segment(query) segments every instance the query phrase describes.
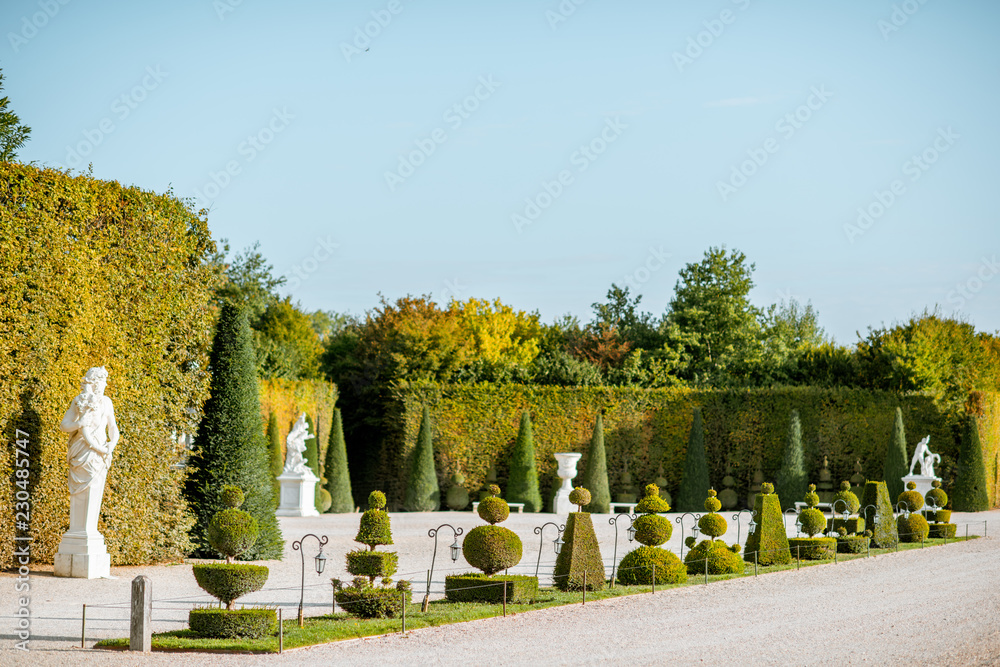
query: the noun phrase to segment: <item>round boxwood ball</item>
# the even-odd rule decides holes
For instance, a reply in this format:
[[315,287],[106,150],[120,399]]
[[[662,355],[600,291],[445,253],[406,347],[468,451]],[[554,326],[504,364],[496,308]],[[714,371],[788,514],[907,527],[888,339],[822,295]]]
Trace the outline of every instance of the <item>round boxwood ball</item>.
[[478,514],[483,520],[492,525],[506,520],[509,516],[509,506],[506,501],[495,496],[490,496],[480,501],[478,508]]
[[209,524],[207,534],[210,545],[217,551],[229,559],[234,558],[250,549],[257,541],[259,534],[259,528],[256,519],[247,512],[234,508],[230,508],[219,512],[214,515]]
[[800,513],[799,518],[802,532],[803,532],[811,537],[822,532],[826,526],[827,520],[821,511],[814,508],[807,508]]
[[930,505],[931,502],[939,508],[944,508],[948,502],[948,496],[941,487],[941,482],[936,480],[932,483],[934,487],[924,496]]
[[774,493],[774,484],[767,482],[761,484],[761,493],[767,495]]
[[860,508],[860,502],[856,494],[852,492],[850,482],[844,480],[840,486],[840,490],[836,493],[834,502],[837,506],[839,511],[842,511],[842,505],[836,501],[843,500],[847,505],[849,514],[856,514]]
[[806,502],[807,506],[811,508],[816,506],[819,502],[819,497],[817,493],[815,493],[816,489],[816,485],[811,483],[808,487],[808,491],[805,495],[804,500]]
[[897,518],[897,527],[899,535],[899,539],[904,542],[920,542],[928,537],[929,531],[929,524],[922,515],[912,512],[909,516],[901,515]]
[[[897,503],[901,504],[901,508],[907,509],[911,512],[915,512],[919,510],[923,507],[924,501],[920,493],[914,489],[908,489],[900,494],[897,499]],[[908,483],[913,485],[913,482]]]
[[683,583],[687,581],[687,570],[676,554],[662,548],[651,546],[643,546],[634,550],[625,556],[619,564],[617,572],[617,583],[624,585],[648,585],[652,583],[655,563],[655,579],[657,584],[664,584]]
[[245,495],[239,487],[228,485],[222,487],[221,497],[222,503],[229,508],[239,508],[243,503],[245,499]]
[[715,512],[711,512],[702,516],[698,522],[698,527],[702,533],[710,537],[720,537],[726,533],[728,526],[727,522],[723,516]]
[[739,555],[739,545],[735,545],[735,550],[721,541],[711,540],[702,540],[699,544],[690,550],[684,558],[689,573],[694,574],[704,573],[706,558],[708,562],[708,574],[740,574],[744,572],[744,561]]
[[467,535],[463,542],[463,554],[469,564],[489,575],[514,566],[521,561],[522,553],[522,544],[520,538],[512,531],[503,527],[490,525],[473,528]]
[[704,507],[707,512],[718,512],[722,507],[721,503],[716,496],[718,496],[714,489],[710,489],[708,493],[709,494],[704,503]]
[[576,487],[570,492],[569,497],[570,502],[580,507],[590,504],[591,500],[591,493],[585,487]]
[[659,496],[659,487],[655,484],[648,484],[644,489],[644,495],[636,506],[636,512],[641,513],[662,513],[671,511],[668,503]]
[[634,521],[633,526],[636,532],[635,539],[642,544],[649,546],[658,546],[668,541],[672,534],[672,526],[668,518],[653,514],[645,514],[640,516]]
[[316,492],[316,508],[320,513],[324,513],[332,506],[332,497],[327,488],[319,487]]
[[368,510],[383,510],[386,506],[386,495],[382,492],[377,490],[371,492],[368,498]]

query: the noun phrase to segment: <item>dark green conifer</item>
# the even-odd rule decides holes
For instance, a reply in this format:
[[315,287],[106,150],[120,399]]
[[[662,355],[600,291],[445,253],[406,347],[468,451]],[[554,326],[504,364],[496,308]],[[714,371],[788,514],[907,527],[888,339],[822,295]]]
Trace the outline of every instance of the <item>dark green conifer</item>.
[[958,463],[958,474],[951,495],[952,506],[954,510],[963,512],[982,511],[990,509],[986,483],[986,477],[981,444],[978,430],[976,416],[967,415],[964,421]]
[[532,428],[529,412],[525,409],[522,414],[519,430],[515,443],[510,464],[507,493],[508,502],[524,503],[524,512],[538,512],[542,510],[542,505],[535,459]]
[[347,461],[346,446],[343,433],[341,412],[339,408],[334,408],[324,470],[326,477],[326,487],[331,496],[331,504],[328,513],[346,513],[353,512],[354,506]]
[[895,419],[892,437],[888,447],[883,471],[888,493],[891,499],[897,498],[905,489],[902,477],[909,473],[905,430],[901,408],[897,407],[895,413]]
[[598,413],[587,457],[587,464],[583,480],[582,486],[591,492],[591,501],[585,511],[592,513],[608,513],[610,509],[610,495],[603,432],[603,421],[602,414]]
[[432,427],[429,411],[426,405],[424,407],[416,445],[414,452],[410,476],[404,501],[404,509],[408,511],[437,511],[440,506],[440,494],[434,459]]
[[704,443],[704,436],[702,412],[700,408],[695,408],[688,443],[679,491],[677,496],[676,509],[680,512],[701,510],[710,486]]
[[281,473],[283,469],[283,462],[279,430],[277,416],[272,412],[269,417],[266,434],[269,449],[270,465],[270,470],[272,478],[273,497],[276,499],[280,496],[280,484],[276,479]]
[[794,506],[795,500],[803,497],[807,491],[808,480],[805,469],[800,418],[797,410],[792,410],[788,433],[786,439],[782,463],[781,467],[775,479],[775,490],[781,501],[782,510],[786,510]]

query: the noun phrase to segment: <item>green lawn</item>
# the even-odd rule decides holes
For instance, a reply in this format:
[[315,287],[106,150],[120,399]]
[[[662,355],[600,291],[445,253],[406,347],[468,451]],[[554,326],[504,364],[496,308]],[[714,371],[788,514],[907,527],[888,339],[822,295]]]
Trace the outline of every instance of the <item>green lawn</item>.
[[[401,631],[401,619],[360,619],[340,613],[334,615],[308,617],[302,629],[294,618],[284,620],[284,649],[397,632]],[[277,636],[254,640],[236,639],[208,639],[199,637],[188,630],[153,634],[152,645],[154,650],[218,651],[235,652],[272,653],[279,649]],[[452,603],[442,600],[430,603],[428,612],[422,613],[417,602],[406,607],[406,630],[470,621],[502,614],[501,606],[475,603]],[[507,614],[528,612],[532,610],[571,604],[580,604],[583,600],[581,592],[566,593],[553,589],[540,589],[539,598],[528,604],[507,604]],[[618,586],[586,594],[587,601],[652,592],[650,586]],[[816,565],[834,565],[834,560],[796,562],[790,564],[758,567],[758,575]],[[687,584],[657,585],[657,591],[683,586],[704,585],[706,581],[704,575],[689,575]],[[119,649],[128,647],[129,639],[123,638],[99,641],[94,648]],[[899,551],[932,547],[944,544],[944,539],[927,539],[923,545],[899,543]],[[748,563],[744,574],[708,575],[707,582],[755,575],[753,565]],[[868,557],[866,554],[838,554],[838,562]],[[894,549],[871,550],[872,557],[896,551]],[[948,541],[964,541],[965,537]]]

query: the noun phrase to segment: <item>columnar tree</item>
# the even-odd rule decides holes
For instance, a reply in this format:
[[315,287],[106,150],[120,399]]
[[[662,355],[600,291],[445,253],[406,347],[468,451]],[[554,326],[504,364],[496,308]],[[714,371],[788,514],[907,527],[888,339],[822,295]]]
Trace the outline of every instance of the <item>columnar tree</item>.
[[901,409],[897,406],[896,410],[892,438],[889,444],[884,465],[884,478],[890,498],[895,498],[905,490],[902,477],[909,474],[905,431]]
[[529,413],[526,409],[522,414],[519,431],[515,443],[509,470],[508,487],[507,494],[509,502],[523,503],[525,511],[532,512],[539,512],[542,508],[542,502],[538,482],[538,476],[535,461],[532,427]]
[[795,499],[803,497],[807,490],[807,478],[805,470],[800,418],[797,410],[792,410],[790,423],[784,450],[782,465],[776,477],[775,484],[776,493],[782,499],[782,509],[784,510],[794,506]]
[[313,421],[307,413],[306,416],[307,432],[312,435],[304,441],[306,449],[304,455],[307,464],[317,478],[321,478],[321,472],[319,460],[318,439]]
[[326,479],[326,487],[331,497],[330,513],[345,513],[353,511],[354,505],[349,475],[345,442],[343,432],[341,412],[339,408],[334,408],[324,468]]
[[404,502],[404,508],[408,511],[437,511],[440,506],[440,493],[434,460],[432,426],[428,407],[424,405],[423,412],[416,447],[414,451],[411,471]]
[[680,487],[677,499],[677,510],[682,511],[697,511],[701,508],[710,486],[704,443],[704,436],[702,412],[700,408],[695,408],[688,443]]
[[950,498],[955,511],[982,511],[990,509],[981,444],[975,415],[967,415],[964,422],[958,464],[958,474]]
[[272,486],[274,490],[274,497],[278,498],[280,491],[280,484],[276,479],[281,473],[283,469],[283,461],[277,416],[272,412],[269,418],[266,434],[268,442],[270,469],[272,480]]
[[603,432],[603,422],[602,415],[598,413],[588,453],[587,464],[583,481],[583,487],[589,490],[591,495],[591,500],[586,509],[591,513],[608,513],[610,509],[610,495]]
[[185,484],[185,495],[197,518],[191,532],[195,557],[213,557],[216,552],[209,543],[207,531],[212,516],[228,507],[221,496],[224,485],[238,486],[247,493],[243,509],[257,521],[260,534],[254,545],[239,557],[248,560],[282,558],[284,542],[276,518],[267,442],[262,430],[256,362],[249,325],[242,308],[226,302],[221,309],[210,356],[210,398],[205,402],[203,418],[198,429],[188,467],[191,472]]

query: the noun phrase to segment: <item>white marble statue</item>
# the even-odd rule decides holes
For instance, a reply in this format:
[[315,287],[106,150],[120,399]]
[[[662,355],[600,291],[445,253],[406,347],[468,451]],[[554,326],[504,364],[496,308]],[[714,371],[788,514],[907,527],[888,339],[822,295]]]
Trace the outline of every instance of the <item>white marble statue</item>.
[[63,536],[55,561],[55,575],[90,578],[108,576],[110,563],[102,535],[98,531],[98,522],[107,474],[112,461],[113,452],[120,437],[111,400],[104,395],[108,374],[104,367],[95,367],[88,370],[81,383],[81,392],[73,400],[59,426],[63,432],[70,434],[68,448],[68,484],[70,496],[69,530]]
[[935,477],[934,472],[934,466],[935,462],[939,463],[941,459],[939,454],[932,453],[929,449],[929,435],[918,443],[911,461],[910,472],[911,476],[915,474],[914,470],[919,462],[921,468],[920,475],[931,478]]
[[305,413],[302,413],[291,429],[286,439],[286,455],[284,473],[301,474],[306,473],[306,463],[303,455],[306,449],[305,441],[315,435],[309,432]]

